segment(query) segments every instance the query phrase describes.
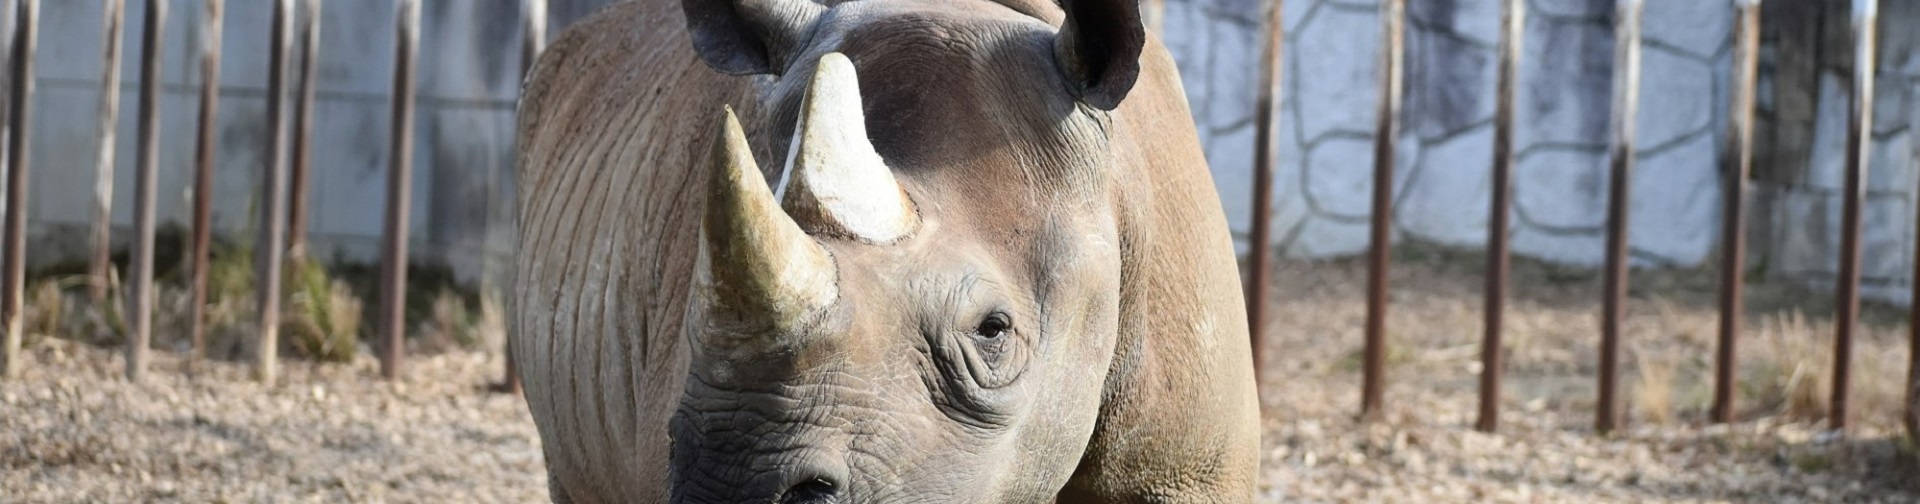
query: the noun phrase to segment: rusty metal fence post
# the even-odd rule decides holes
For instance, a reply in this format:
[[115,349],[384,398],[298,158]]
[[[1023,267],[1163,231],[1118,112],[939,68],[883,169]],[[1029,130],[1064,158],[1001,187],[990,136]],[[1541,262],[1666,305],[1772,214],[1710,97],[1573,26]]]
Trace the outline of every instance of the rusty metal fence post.
[[1249,248],[1249,273],[1244,289],[1257,390],[1264,365],[1266,314],[1272,272],[1271,226],[1273,189],[1273,169],[1278,160],[1275,138],[1275,116],[1281,94],[1284,33],[1284,0],[1273,0],[1269,5],[1256,105],[1253,204]]
[[[9,197],[11,184],[6,183],[12,176],[10,143],[12,122],[11,103],[13,46],[19,11],[19,7],[14,0],[0,0],[0,66],[8,70],[7,75],[0,77],[0,214],[0,228],[4,228],[7,217],[13,213]],[[11,320],[10,309],[4,293],[0,293],[0,331],[5,331],[0,336],[0,381],[17,375],[19,368],[19,354],[22,349],[23,340],[15,329],[7,325]],[[5,272],[15,259],[9,244],[11,239],[0,235],[0,283],[5,280]]]
[[1611,123],[1610,170],[1606,232],[1607,245],[1604,277],[1598,394],[1595,429],[1600,435],[1612,432],[1621,422],[1617,401],[1620,336],[1629,273],[1628,240],[1630,191],[1636,151],[1635,140],[1640,72],[1640,47],[1643,0],[1620,0],[1616,17],[1616,53],[1614,63],[1613,101]]
[[1722,158],[1725,181],[1723,192],[1724,205],[1721,249],[1723,254],[1720,282],[1720,321],[1716,361],[1714,396],[1710,419],[1716,423],[1735,422],[1735,394],[1737,338],[1744,314],[1743,289],[1746,257],[1745,242],[1747,179],[1752,163],[1753,107],[1757,72],[1759,0],[1738,0],[1734,36],[1732,98],[1729,111],[1729,124]]
[[128,349],[127,374],[129,381],[138,381],[143,377],[150,355],[152,323],[155,234],[155,203],[158,188],[158,107],[161,72],[161,59],[166,0],[148,0],[146,6],[141,66],[140,100],[138,112],[138,165],[136,174],[134,212],[136,242],[131,259],[131,338]]
[[[10,152],[8,148],[11,122],[10,100],[12,85],[12,65],[13,45],[18,18],[19,8],[15,0],[0,0],[0,68],[4,68],[7,73],[0,76],[0,214],[4,213],[7,207],[5,178],[10,173],[7,169]],[[0,245],[0,261],[4,261],[4,247]],[[4,215],[0,215],[0,227],[4,227]],[[0,361],[0,372],[4,372],[5,363]],[[4,307],[0,305],[0,317],[4,317]],[[0,321],[0,331],[4,330],[4,321]],[[4,351],[4,347],[0,347],[0,352]],[[0,354],[0,359],[6,357]]]
[[121,75],[120,68],[125,0],[105,0],[102,26],[104,34],[104,53],[98,128],[98,146],[95,175],[95,212],[92,231],[93,253],[89,267],[89,296],[95,303],[106,302],[112,267],[111,248],[112,200]]
[[[1912,273],[1908,273],[1907,285],[1913,290],[1908,290],[1907,307],[1907,413],[1903,418],[1907,424],[1907,439],[1920,439],[1920,242],[1916,242]],[[1920,219],[1914,219],[1914,239],[1920,240]]]
[[192,198],[192,255],[190,267],[190,336],[193,347],[192,359],[196,364],[206,357],[205,331],[207,294],[207,271],[210,261],[212,180],[216,155],[217,129],[217,108],[219,88],[219,66],[223,27],[222,14],[223,0],[206,0],[203,12],[200,67],[201,85]]
[[[0,75],[0,228],[4,227],[5,214],[7,207],[7,194],[5,179],[11,172],[7,169],[11,153],[8,148],[11,129],[11,104],[13,45],[18,18],[19,8],[15,0],[0,0],[0,69],[5,69],[6,73]],[[0,262],[7,260],[4,254],[4,246],[0,244]],[[0,318],[5,318],[5,307],[0,305]],[[4,360],[4,345],[0,345],[0,360]],[[0,373],[4,373],[6,365],[0,361]],[[0,332],[5,330],[4,321],[0,320]],[[0,264],[0,270],[4,270],[4,265]]]
[[307,256],[308,198],[308,184],[312,153],[311,140],[313,124],[313,111],[317,78],[317,61],[320,38],[321,1],[317,0],[305,0],[299,31],[301,58],[299,78],[295,90],[296,101],[293,113],[291,167],[289,186],[289,211],[287,234],[288,259],[295,264],[303,262]]
[[[1909,277],[1910,291],[1908,318],[1909,330],[1909,370],[1903,393],[1906,402],[1903,414],[1903,422],[1910,440],[1920,439],[1920,245],[1916,245],[1915,261]],[[1870,135],[1857,129],[1871,127],[1870,116],[1852,122],[1853,134],[1860,139],[1870,139]],[[1857,111],[1863,108],[1870,114],[1871,102],[1856,102],[1852,107]],[[1849,151],[1849,156],[1865,156],[1866,145]],[[1920,212],[1914,215],[1916,239],[1920,239]],[[1864,25],[1878,31],[1870,12],[1869,18]],[[1866,51],[1873,51],[1871,35],[1863,44]],[[1856,33],[1863,24],[1856,18]],[[1835,407],[1844,413],[1844,403]],[[1862,61],[1874,62],[1869,56]],[[1920,188],[1916,188],[1916,195],[1920,197]],[[1854,97],[1860,98],[1857,89]],[[1856,3],[1856,11],[1861,10]],[[1863,74],[1871,76],[1872,72]],[[1870,6],[1876,10],[1878,6]]]
[[1511,175],[1514,158],[1513,125],[1515,117],[1518,63],[1524,38],[1525,0],[1503,0],[1501,34],[1498,49],[1498,77],[1490,190],[1491,196],[1488,230],[1487,261],[1483,303],[1483,337],[1477,430],[1493,433],[1498,427],[1501,395],[1502,355],[1502,338],[1505,292],[1510,264],[1509,240],[1511,204]]
[[390,147],[390,166],[380,280],[380,332],[382,340],[381,371],[384,378],[392,380],[399,376],[404,354],[407,258],[411,187],[411,167],[415,77],[414,66],[417,49],[420,6],[418,0],[401,0],[396,31],[396,53],[392,101],[392,139]]
[[292,0],[276,0],[273,6],[267,103],[268,141],[261,192],[263,201],[259,223],[260,231],[256,246],[257,330],[259,334],[256,349],[256,378],[270,385],[276,380],[279,341],[280,298],[285,239],[287,158],[286,81],[291,42]]
[[[1915,243],[1916,252],[1909,280],[1910,292],[1908,317],[1909,331],[1909,366],[1904,396],[1906,401],[1903,419],[1910,440],[1920,440],[1920,243]],[[1920,240],[1920,201],[1916,201],[1914,219],[1916,240]],[[1920,187],[1915,187],[1916,196],[1920,196]]]
[[6,337],[0,345],[0,377],[14,377],[20,372],[23,337],[24,280],[26,256],[25,239],[28,207],[27,190],[31,168],[29,163],[31,100],[35,85],[35,56],[39,0],[20,0],[14,16],[10,61],[9,111],[6,201],[6,210],[3,242],[5,263],[4,272],[0,272],[0,309],[4,309]]
[[1846,427],[1852,341],[1859,310],[1861,216],[1871,152],[1872,102],[1874,94],[1877,0],[1854,0],[1852,4],[1851,29],[1854,61],[1853,88],[1850,97],[1846,167],[1841,235],[1841,251],[1835,313],[1836,334],[1829,424],[1832,429],[1840,430]]
[[1391,249],[1391,205],[1397,140],[1402,99],[1405,0],[1385,0],[1380,3],[1380,14],[1382,23],[1380,93],[1374,142],[1374,164],[1370,230],[1370,245],[1368,255],[1367,314],[1365,330],[1364,367],[1361,413],[1362,420],[1371,421],[1380,419],[1384,389],[1384,371],[1387,350],[1385,319],[1388,300],[1388,281]]
[[[521,77],[523,81],[529,77],[546,42],[547,9],[546,0],[523,0],[523,33]],[[502,390],[511,394],[521,394],[523,389],[510,339],[506,342],[505,361],[506,368]]]

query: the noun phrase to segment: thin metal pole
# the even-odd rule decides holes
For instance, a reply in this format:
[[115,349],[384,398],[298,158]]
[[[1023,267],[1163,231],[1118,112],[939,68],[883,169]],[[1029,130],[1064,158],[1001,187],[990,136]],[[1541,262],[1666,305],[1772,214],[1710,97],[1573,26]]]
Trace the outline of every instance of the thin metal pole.
[[197,363],[206,357],[205,327],[207,294],[207,271],[210,260],[212,179],[217,152],[217,112],[219,85],[219,65],[223,26],[222,17],[223,0],[205,0],[201,47],[201,86],[195,168],[192,197],[193,203],[192,227],[191,300],[190,331],[193,344],[193,361]]
[[1484,285],[1482,369],[1480,380],[1479,415],[1475,428],[1483,432],[1495,432],[1499,422],[1499,403],[1501,398],[1502,352],[1502,337],[1505,290],[1508,281],[1511,190],[1511,172],[1514,159],[1513,132],[1516,104],[1517,66],[1523,44],[1525,8],[1524,0],[1503,0],[1502,31],[1499,48],[1498,76],[1491,188],[1491,206],[1489,214],[1487,272]]
[[[10,209],[6,181],[13,174],[13,80],[13,39],[17,30],[21,8],[11,0],[0,0],[0,66],[9,72],[0,76],[0,233],[4,233]],[[18,331],[10,331],[10,327],[0,327],[0,346],[0,379],[12,378],[17,368],[17,355],[21,349],[21,342],[12,338]],[[4,281],[5,272],[13,261],[10,240],[0,236],[0,281]],[[5,294],[0,294],[0,323],[5,323],[4,318],[9,313]]]
[[287,64],[290,54],[291,39],[289,27],[292,21],[292,0],[275,0],[271,30],[271,49],[267,104],[267,119],[269,129],[265,173],[262,179],[261,231],[257,239],[256,251],[257,318],[260,335],[256,349],[256,379],[271,385],[277,378],[278,339],[280,299],[285,236],[287,157],[285,146],[287,138],[286,96]]
[[155,206],[158,178],[158,115],[163,31],[167,0],[148,0],[145,17],[140,98],[138,113],[139,128],[138,163],[136,178],[134,214],[136,241],[131,260],[131,339],[128,350],[127,375],[129,381],[139,381],[143,376],[149,359],[152,325],[155,230]]
[[[524,0],[522,59],[521,76],[524,81],[530,74],[546,42],[547,9],[546,0]],[[508,393],[519,394],[523,391],[522,381],[518,372],[516,360],[512,350],[512,346],[509,341],[504,353],[506,368],[503,390]]]
[[1846,427],[1852,341],[1858,318],[1859,304],[1861,217],[1871,145],[1872,105],[1874,94],[1877,0],[1854,0],[1852,7],[1852,29],[1854,49],[1853,91],[1850,98],[1846,183],[1843,204],[1840,274],[1835,313],[1836,335],[1829,426],[1838,431]]
[[1401,110],[1404,51],[1404,0],[1386,0],[1380,4],[1383,30],[1380,93],[1374,142],[1374,185],[1372,198],[1365,338],[1365,362],[1361,416],[1366,421],[1379,420],[1381,416],[1386,348],[1385,319],[1388,301],[1388,280],[1390,260],[1391,212],[1396,141],[1399,131],[1399,115]]
[[[1910,439],[1920,439],[1920,245],[1916,245],[1915,264],[1909,275],[1910,292],[1908,320],[1909,326],[1909,369],[1905,391],[1906,404],[1903,419]],[[1920,214],[1915,214],[1916,236],[1920,240]],[[1870,121],[1862,121],[1855,124],[1866,124],[1870,126]],[[1871,110],[1870,102],[1866,109]]]
[[1724,204],[1721,248],[1723,252],[1720,289],[1720,328],[1716,359],[1714,398],[1710,419],[1716,423],[1733,422],[1736,418],[1734,389],[1737,339],[1744,313],[1743,289],[1746,255],[1745,210],[1746,182],[1752,163],[1753,106],[1757,72],[1759,0],[1738,0],[1737,5],[1733,63],[1734,67],[1733,95],[1729,113],[1729,127],[1725,141],[1723,174],[1726,178],[1723,194]]
[[[1920,253],[1917,253],[1909,281],[1911,289],[1908,318],[1909,328],[1909,371],[1906,384],[1906,405],[1904,418],[1909,438],[1920,439]],[[1915,232],[1916,240],[1920,240],[1920,212],[1915,215]],[[1920,243],[1916,243],[1916,249],[1920,251]]]
[[1165,0],[1138,0],[1139,11],[1144,30],[1164,38],[1163,23]]
[[[1906,390],[1905,423],[1909,438],[1920,438],[1920,322],[1920,303],[1913,300],[1920,300],[1920,283],[1919,279],[1910,279],[1910,283],[1915,291],[1909,302],[1909,368]],[[1920,228],[1920,218],[1916,218],[1916,226]],[[1919,267],[1914,271],[1920,271]]]
[[317,77],[317,59],[320,42],[321,1],[317,0],[305,0],[304,17],[300,22],[301,58],[300,74],[296,89],[296,103],[293,113],[293,128],[291,170],[289,185],[288,260],[296,262],[304,261],[307,255],[308,199],[308,184],[311,159],[311,141]]
[[5,263],[4,271],[0,276],[0,307],[4,309],[6,333],[4,344],[0,344],[0,367],[0,377],[18,377],[23,338],[23,297],[26,254],[25,239],[28,207],[27,190],[31,168],[29,162],[31,102],[34,87],[36,38],[39,0],[20,0],[16,13],[11,59],[10,111],[8,133],[7,209],[3,240]]
[[[1906,384],[1904,422],[1910,439],[1920,439],[1920,244],[1916,244],[1915,265],[1910,271],[1910,292],[1908,320],[1909,326],[1909,370]],[[1920,241],[1920,213],[1916,213],[1914,221],[1916,226],[1915,238]],[[1871,107],[1863,107],[1870,111]]]
[[111,264],[111,249],[112,197],[114,182],[114,169],[121,75],[120,65],[123,34],[124,0],[105,0],[103,26],[105,47],[98,127],[98,148],[96,161],[95,210],[92,234],[94,250],[89,269],[89,296],[95,303],[104,302],[107,296]]
[[546,37],[548,17],[547,10],[547,0],[524,0],[523,35],[521,70],[522,79],[526,78],[532,71],[536,62],[546,43]]
[[1635,127],[1640,76],[1640,47],[1643,0],[1622,0],[1618,3],[1611,128],[1610,175],[1606,233],[1607,237],[1602,314],[1602,335],[1595,430],[1601,434],[1611,433],[1619,424],[1617,398],[1620,333],[1628,280],[1628,208],[1635,152]]
[[419,4],[417,0],[401,0],[396,35],[396,54],[392,103],[392,139],[381,274],[380,327],[384,349],[381,356],[381,375],[388,380],[398,378],[403,360],[405,328],[404,319],[407,261],[407,242],[411,189],[411,169],[415,76],[414,67],[418,40]]
[[1273,168],[1278,159],[1274,139],[1275,98],[1282,82],[1280,65],[1284,40],[1283,29],[1283,0],[1274,0],[1269,6],[1261,73],[1261,86],[1257,94],[1255,162],[1252,224],[1249,252],[1250,273],[1245,285],[1248,320],[1256,382],[1264,365],[1264,333],[1267,325],[1266,312],[1270,287],[1272,255],[1271,244],[1271,221],[1273,189]]
[[[10,0],[0,0],[0,69],[6,69],[6,75],[0,75],[0,227],[4,227],[6,219],[6,174],[8,172],[8,160],[12,160],[13,153],[8,146],[13,134],[13,26],[19,15],[19,7]],[[4,344],[0,344],[0,360],[5,360],[8,355]],[[6,373],[6,362],[0,362],[0,378]],[[7,306],[0,306],[0,317],[4,317]],[[0,256],[4,256],[4,250],[0,250]],[[7,265],[0,265],[1,270]],[[0,327],[1,332],[7,327]],[[0,262],[4,262],[4,258],[0,258]],[[4,339],[4,335],[0,335],[0,339]]]

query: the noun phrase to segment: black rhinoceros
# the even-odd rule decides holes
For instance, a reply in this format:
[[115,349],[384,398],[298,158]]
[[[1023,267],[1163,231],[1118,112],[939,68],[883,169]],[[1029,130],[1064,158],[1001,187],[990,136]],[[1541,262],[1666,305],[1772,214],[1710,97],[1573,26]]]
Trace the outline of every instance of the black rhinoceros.
[[1258,408],[1231,239],[1170,56],[1142,27],[1134,0],[866,0],[823,5],[797,0],[641,0],[610,7],[565,31],[539,59],[520,104],[521,231],[511,351],[521,365],[556,502],[807,503],[1247,502],[1252,498],[1259,456]]

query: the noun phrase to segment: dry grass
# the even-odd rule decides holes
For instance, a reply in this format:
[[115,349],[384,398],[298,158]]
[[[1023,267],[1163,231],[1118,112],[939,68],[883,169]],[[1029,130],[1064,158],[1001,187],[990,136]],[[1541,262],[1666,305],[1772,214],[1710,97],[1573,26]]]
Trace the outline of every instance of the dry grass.
[[1636,349],[1633,353],[1640,364],[1637,370],[1634,401],[1644,416],[1655,423],[1667,423],[1673,420],[1676,406],[1674,402],[1675,389],[1677,385],[1674,378],[1678,364],[1674,358],[1655,352]]
[[228,246],[216,243],[209,260],[207,280],[207,305],[205,309],[207,340],[206,356],[217,359],[238,359],[245,355],[252,334],[257,334],[254,255],[249,240],[241,239]]
[[444,289],[435,294],[426,318],[422,321],[419,345],[424,351],[437,353],[459,349],[473,349],[478,347],[483,339],[480,329],[481,317],[475,310],[470,310],[465,297],[451,290]]
[[23,309],[24,337],[29,344],[40,339],[57,337],[75,339],[97,345],[116,345],[125,342],[128,329],[123,312],[125,298],[123,286],[115,274],[109,274],[105,301],[95,302],[85,296],[86,277],[66,276],[41,279],[26,287],[27,294]]
[[362,302],[353,294],[346,283],[329,277],[324,268],[315,262],[293,262],[288,273],[286,311],[281,327],[288,340],[301,355],[314,360],[326,362],[350,362],[358,348],[362,315]]
[[[281,330],[286,347],[296,354],[319,362],[347,362],[359,347],[364,306],[347,283],[330,275],[326,268],[316,262],[289,262],[284,274]],[[57,337],[100,346],[124,345],[128,328],[123,310],[127,296],[115,270],[111,270],[105,300],[97,302],[85,296],[86,277],[77,275],[49,277],[35,283],[25,313],[33,337]],[[256,332],[256,289],[252,249],[244,245],[217,243],[208,267],[208,297],[205,309],[208,357],[222,361],[245,357]],[[191,300],[182,278],[163,278],[155,284],[153,345],[158,348],[190,349]]]
[[480,308],[472,328],[476,342],[483,348],[503,348],[506,342],[506,316],[504,308],[500,301],[497,290],[489,289],[483,289],[480,299]]

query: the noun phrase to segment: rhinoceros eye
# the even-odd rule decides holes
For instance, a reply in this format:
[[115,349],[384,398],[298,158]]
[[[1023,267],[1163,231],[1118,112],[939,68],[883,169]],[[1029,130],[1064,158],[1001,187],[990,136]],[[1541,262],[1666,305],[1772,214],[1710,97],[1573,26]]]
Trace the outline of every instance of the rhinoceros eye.
[[974,330],[975,336],[986,339],[999,339],[1012,329],[1012,321],[1010,316],[1004,312],[995,311],[984,317]]

